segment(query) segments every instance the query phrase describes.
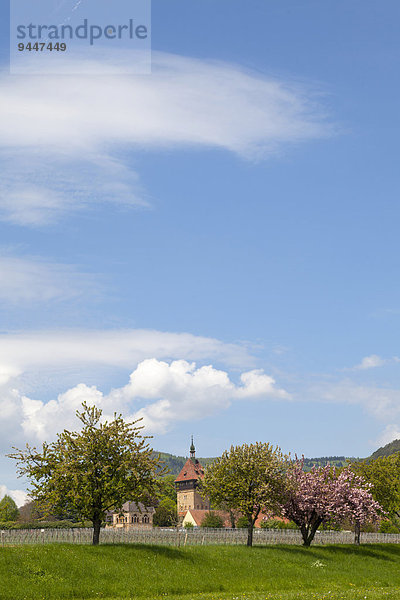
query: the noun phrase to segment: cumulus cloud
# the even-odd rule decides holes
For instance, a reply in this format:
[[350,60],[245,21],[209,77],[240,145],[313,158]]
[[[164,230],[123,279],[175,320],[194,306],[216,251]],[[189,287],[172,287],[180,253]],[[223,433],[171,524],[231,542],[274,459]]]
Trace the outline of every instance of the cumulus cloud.
[[10,490],[4,485],[0,484],[0,499],[2,499],[5,495],[9,495],[14,500],[18,507],[20,507],[24,505],[28,500],[28,495],[25,491],[21,490]]
[[363,358],[361,362],[357,365],[349,369],[343,369],[349,371],[363,371],[379,367],[396,364],[400,362],[400,357],[395,356],[388,358],[383,358],[376,354],[372,354]]
[[396,424],[388,424],[380,436],[375,443],[376,445],[383,446],[393,441],[393,440],[400,439],[400,427]]
[[361,363],[355,366],[353,370],[364,370],[373,368],[380,367],[386,364],[388,361],[375,354],[369,356],[367,356],[362,359]]
[[0,292],[0,303],[24,304],[29,303],[55,301],[68,301],[72,299],[89,295],[92,299],[100,292],[100,288],[93,275],[81,273],[69,265],[59,264],[34,257],[22,257],[6,255],[0,255],[0,277],[1,281]]
[[0,79],[0,158],[3,176],[0,185],[0,217],[24,225],[42,225],[55,220],[63,213],[87,206],[94,202],[116,202],[131,205],[146,203],[137,175],[121,158],[121,151],[128,149],[190,147],[221,148],[244,157],[263,157],[282,150],[286,145],[329,135],[331,130],[309,91],[297,85],[248,72],[237,66],[220,62],[201,60],[153,52],[153,73],[149,76],[113,76],[112,85],[103,77],[61,76],[10,77],[4,73]]
[[227,372],[217,369],[210,365],[199,367],[184,360],[177,360],[169,363],[152,358],[142,361],[131,374],[128,385],[113,390],[105,395],[94,386],[88,386],[82,383],[66,391],[47,403],[24,396],[15,389],[11,389],[2,397],[0,419],[3,429],[11,430],[17,435],[33,440],[52,439],[60,428],[76,428],[78,423],[75,417],[76,410],[80,409],[82,402],[97,406],[103,410],[105,418],[111,418],[114,412],[122,413],[128,420],[142,419],[148,433],[166,432],[174,423],[181,421],[192,421],[204,418],[226,409],[236,400],[277,398],[288,399],[289,394],[275,385],[274,379],[266,375],[260,370],[249,371],[241,374],[239,386],[232,382]]

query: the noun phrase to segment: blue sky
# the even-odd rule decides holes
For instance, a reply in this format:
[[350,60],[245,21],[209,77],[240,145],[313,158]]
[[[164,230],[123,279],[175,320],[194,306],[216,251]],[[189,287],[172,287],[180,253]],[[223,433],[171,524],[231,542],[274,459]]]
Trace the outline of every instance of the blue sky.
[[[8,74],[8,8],[1,4],[0,155],[2,174],[0,185],[0,374],[4,455],[10,446],[50,439],[66,425],[74,427],[74,412],[83,399],[94,401],[109,415],[118,409],[128,418],[142,416],[157,449],[185,454],[193,432],[200,455],[217,455],[232,443],[270,441],[298,454],[367,456],[378,446],[400,436],[400,352],[397,335],[400,317],[398,203],[399,6],[397,2],[318,1],[152,0],[153,73],[145,76],[17,76]],[[1,490],[21,489],[12,464],[1,459]]]

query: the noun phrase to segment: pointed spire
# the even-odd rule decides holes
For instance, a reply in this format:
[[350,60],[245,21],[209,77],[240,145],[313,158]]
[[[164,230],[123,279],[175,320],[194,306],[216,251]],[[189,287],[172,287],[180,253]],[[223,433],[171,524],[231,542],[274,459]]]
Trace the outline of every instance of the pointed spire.
[[195,459],[195,448],[193,440],[193,436],[192,434],[191,439],[190,454],[190,458],[193,459]]

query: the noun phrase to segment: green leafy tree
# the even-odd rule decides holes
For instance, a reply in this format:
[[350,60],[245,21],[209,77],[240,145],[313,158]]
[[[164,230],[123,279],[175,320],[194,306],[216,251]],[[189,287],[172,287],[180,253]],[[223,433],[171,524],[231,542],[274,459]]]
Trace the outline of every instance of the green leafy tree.
[[165,497],[160,502],[154,514],[153,518],[153,522],[154,526],[163,527],[167,527],[176,526],[178,518],[176,504],[169,497]]
[[16,521],[18,517],[19,513],[17,506],[13,499],[9,495],[5,495],[0,502],[0,522],[12,521]]
[[269,511],[274,512],[278,510],[285,490],[285,474],[289,465],[288,458],[282,454],[279,448],[273,448],[270,444],[258,442],[254,444],[232,447],[207,467],[204,478],[200,484],[202,491],[216,507],[224,505],[238,512],[247,519],[248,536],[247,545],[252,547],[254,524],[261,511]]
[[121,510],[123,503],[130,500],[143,501],[156,492],[156,474],[159,467],[159,459],[153,455],[147,441],[148,437],[141,434],[142,427],[137,426],[137,421],[127,424],[120,415],[115,415],[111,422],[101,422],[101,410],[87,406],[84,402],[82,412],[76,413],[83,426],[80,432],[70,432],[66,430],[57,435],[57,440],[51,444],[43,443],[41,451],[27,445],[23,451],[14,448],[15,452],[8,455],[17,461],[19,476],[27,476],[30,482],[29,495],[44,514],[60,513],[71,510],[77,513],[82,520],[90,520],[93,524],[93,544],[99,544],[100,529],[108,510]]
[[168,474],[158,479],[157,484],[158,487],[157,494],[160,500],[164,500],[166,498],[170,499],[176,506],[177,500],[177,496],[175,486],[175,475]]
[[210,528],[223,528],[224,526],[224,522],[221,516],[214,512],[211,512],[211,511],[206,513],[201,523],[201,527]]
[[360,475],[367,481],[372,484],[371,493],[374,498],[388,515],[393,516],[400,520],[400,454],[388,456],[380,456],[374,460],[361,462],[352,464],[351,468],[356,474]]

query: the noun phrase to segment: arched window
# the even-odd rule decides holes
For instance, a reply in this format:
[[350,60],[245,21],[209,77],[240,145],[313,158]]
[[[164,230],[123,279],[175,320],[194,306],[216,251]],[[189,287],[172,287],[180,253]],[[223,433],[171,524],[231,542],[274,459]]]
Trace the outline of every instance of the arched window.
[[135,514],[133,517],[133,522],[135,523],[139,523],[139,519],[138,515]]
[[149,523],[149,519],[148,515],[144,515],[142,519],[142,522],[145,523]]

